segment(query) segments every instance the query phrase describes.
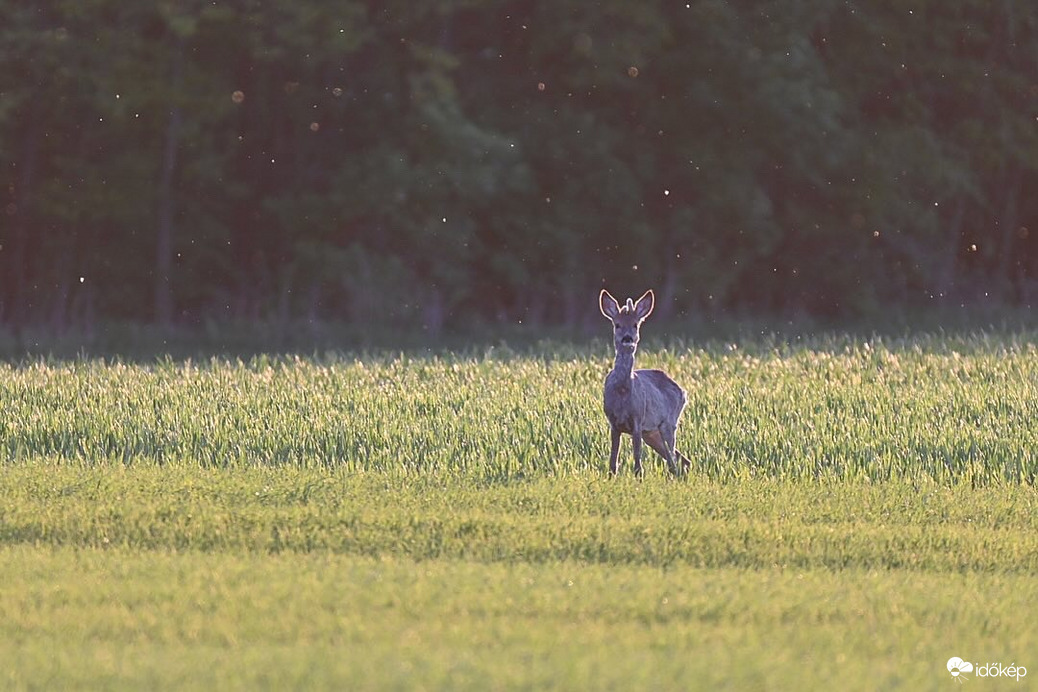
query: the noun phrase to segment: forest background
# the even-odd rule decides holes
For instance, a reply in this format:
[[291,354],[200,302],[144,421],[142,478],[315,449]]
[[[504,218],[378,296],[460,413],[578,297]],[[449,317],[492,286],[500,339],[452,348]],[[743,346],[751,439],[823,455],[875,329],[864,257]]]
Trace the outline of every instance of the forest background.
[[598,321],[594,300],[603,285],[622,297],[654,286],[663,318],[746,314],[854,319],[941,306],[1029,308],[1038,292],[1038,150],[1038,4],[1007,0],[741,1],[325,1],[0,0],[0,219],[0,329],[87,333],[112,322],[189,328],[227,323],[372,325],[391,330],[417,325],[436,333],[475,324],[582,325]]

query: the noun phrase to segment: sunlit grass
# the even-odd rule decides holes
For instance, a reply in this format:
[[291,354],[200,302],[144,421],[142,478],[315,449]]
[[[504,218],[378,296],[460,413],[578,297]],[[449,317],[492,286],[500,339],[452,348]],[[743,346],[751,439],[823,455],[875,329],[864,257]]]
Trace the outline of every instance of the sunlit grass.
[[[384,356],[363,359],[333,355],[316,359],[254,357],[251,361],[163,362],[143,366],[99,361],[43,362],[0,366],[0,452],[9,460],[48,457],[83,463],[142,462],[224,467],[265,465],[470,474],[495,479],[588,472],[604,466],[604,420],[599,404],[601,380],[611,364],[604,356],[571,351],[561,356],[478,355],[419,358]],[[894,344],[834,340],[801,346],[751,344],[747,347],[645,349],[642,366],[663,366],[689,390],[689,402],[677,440],[698,471],[718,480],[750,477],[899,479],[972,484],[1033,483],[1038,466],[1038,350],[1026,340],[978,338],[956,341],[925,339]]]
[[1027,664],[1038,643],[1031,605],[1038,596],[1038,494],[1034,487],[1038,441],[1038,350],[1024,336],[922,337],[893,342],[832,337],[801,344],[768,340],[709,345],[644,343],[640,366],[666,368],[690,393],[677,444],[694,462],[689,477],[675,481],[654,458],[644,479],[632,477],[627,444],[620,478],[606,474],[608,436],[599,398],[609,359],[597,349],[556,345],[519,353],[502,349],[419,358],[397,354],[143,362],[40,360],[0,366],[0,658],[4,688],[191,688],[478,689],[495,688],[628,689],[933,688],[949,685],[944,663],[953,655]]
[[570,560],[606,564],[685,565],[707,568],[902,568],[932,571],[1038,572],[1038,499],[1032,489],[1020,486],[980,489],[900,482],[747,479],[733,482],[698,476],[676,483],[661,475],[642,482],[630,477],[610,480],[598,472],[504,482],[468,477],[292,468],[201,469],[187,466],[162,467],[157,465],[80,467],[50,462],[10,466],[0,472],[0,543],[147,550],[200,550],[230,552],[325,552],[427,559],[460,559],[492,562],[539,563]]
[[334,555],[138,552],[130,549],[84,550],[0,547],[6,578],[0,594],[0,658],[7,662],[0,676],[6,687],[265,689],[486,689],[488,685],[508,689],[810,689],[941,688],[951,684],[943,664],[953,654],[1022,658],[1038,648],[1038,630],[1028,614],[1038,592],[1033,576],[982,572],[933,574],[899,570],[756,570],[592,564],[574,561],[512,564]]

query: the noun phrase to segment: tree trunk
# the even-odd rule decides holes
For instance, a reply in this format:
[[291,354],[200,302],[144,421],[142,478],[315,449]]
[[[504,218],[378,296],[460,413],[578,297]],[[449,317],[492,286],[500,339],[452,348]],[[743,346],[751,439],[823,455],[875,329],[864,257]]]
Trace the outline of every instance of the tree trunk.
[[183,79],[184,39],[178,38],[174,48],[170,93],[172,97],[165,138],[158,195],[158,218],[155,275],[155,320],[166,327],[172,322],[174,307],[172,284],[173,240],[175,229],[175,203],[174,186],[179,142],[182,120],[182,110],[178,102]]
[[49,322],[53,334],[60,337],[66,333],[68,326],[68,315],[69,299],[71,291],[71,278],[73,259],[76,254],[76,241],[79,231],[74,226],[64,242],[60,243],[60,249],[53,263],[56,270],[54,274],[56,282],[50,306]]
[[16,208],[12,231],[11,261],[9,266],[13,274],[13,285],[9,287],[11,304],[7,314],[16,327],[22,327],[28,318],[28,281],[27,262],[28,226],[30,219],[32,189],[34,182],[38,147],[36,132],[32,125],[33,117],[31,111],[28,116],[31,128],[24,140],[21,176],[14,200]]
[[944,244],[935,242],[934,253],[936,260],[936,269],[934,287],[934,292],[945,300],[949,299],[956,290],[963,288],[957,285],[957,270],[959,266],[958,257],[961,243],[966,204],[964,199],[960,197],[956,203],[951,217],[943,234]]
[[1006,181],[1003,188],[1005,192],[1005,200],[999,222],[1001,230],[997,252],[997,261],[992,278],[994,296],[1003,301],[1010,293],[1012,286],[1012,277],[1011,266],[1017,229],[1019,222],[1019,200],[1022,189],[1023,173],[1019,165],[1011,164],[1010,172],[1006,176]]

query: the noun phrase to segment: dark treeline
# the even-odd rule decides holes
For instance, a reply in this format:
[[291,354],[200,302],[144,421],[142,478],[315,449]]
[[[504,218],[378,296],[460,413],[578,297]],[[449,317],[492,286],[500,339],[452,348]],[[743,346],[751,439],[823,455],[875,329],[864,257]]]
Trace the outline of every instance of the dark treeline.
[[602,285],[625,297],[655,286],[663,313],[859,316],[932,304],[1030,305],[1038,292],[1038,4],[1009,0],[739,1],[519,0],[253,1],[0,0],[0,158],[4,200],[0,242],[0,326],[87,329],[106,320],[190,325],[239,320],[292,324],[307,320],[449,327],[471,321],[569,323],[597,318],[594,298]]

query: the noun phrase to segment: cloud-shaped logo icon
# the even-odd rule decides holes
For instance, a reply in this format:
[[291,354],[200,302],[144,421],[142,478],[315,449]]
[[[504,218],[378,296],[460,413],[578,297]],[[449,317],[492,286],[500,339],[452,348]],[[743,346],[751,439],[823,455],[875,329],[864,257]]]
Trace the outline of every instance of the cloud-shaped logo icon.
[[953,677],[957,678],[964,673],[973,672],[973,664],[958,657],[951,657],[947,663],[947,669]]

